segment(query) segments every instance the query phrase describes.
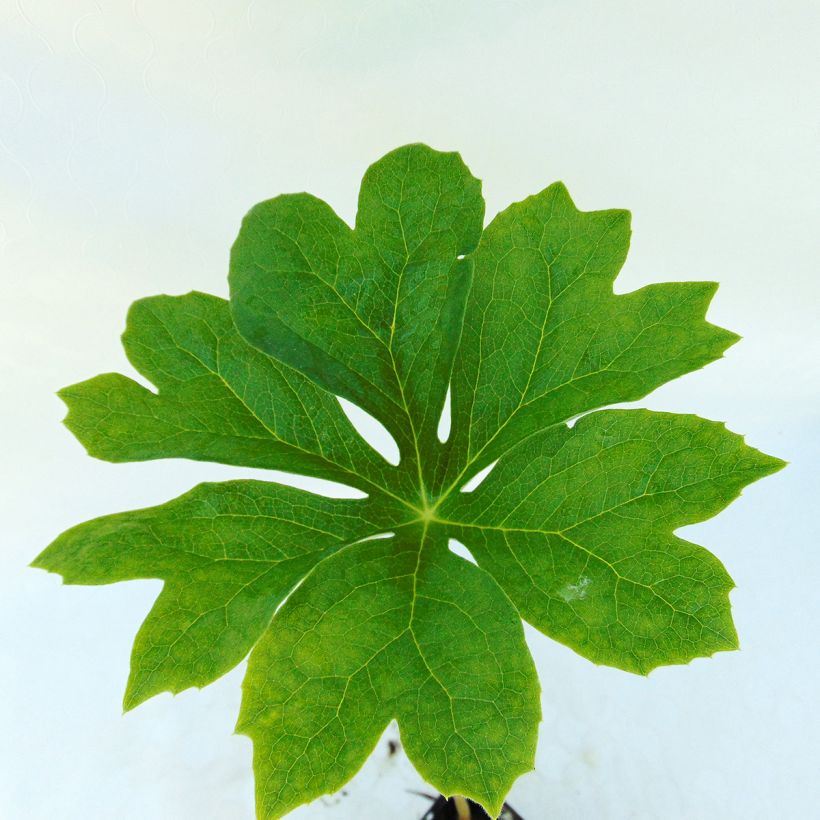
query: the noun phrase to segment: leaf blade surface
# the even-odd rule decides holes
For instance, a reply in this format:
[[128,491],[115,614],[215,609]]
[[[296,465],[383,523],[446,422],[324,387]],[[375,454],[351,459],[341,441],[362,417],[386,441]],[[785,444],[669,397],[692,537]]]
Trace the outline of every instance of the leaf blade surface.
[[378,418],[396,438],[405,457],[420,461],[421,441],[432,442],[446,391],[461,325],[472,263],[462,257],[473,250],[480,239],[484,207],[479,184],[456,154],[438,152],[421,145],[409,145],[388,154],[368,169],[362,183],[355,229],[350,229],[326,204],[305,194],[287,195],[259,204],[246,217],[232,251],[230,277],[233,312],[238,328],[252,344],[304,372],[331,391],[350,399]]
[[155,507],[102,517],[77,526],[60,535],[32,564],[63,576],[65,584],[106,584],[127,580],[153,578],[164,580],[164,586],[135,640],[124,705],[128,709],[163,691],[177,692],[209,684],[238,664],[250,651],[286,594],[322,559],[344,545],[379,532],[385,517],[367,500],[331,499],[269,482],[238,481],[200,485],[176,500]]
[[[662,384],[719,358],[738,337],[704,319],[716,286],[707,282],[663,283],[616,295],[612,287],[629,249],[628,211],[579,212],[561,183],[509,207],[484,228],[480,185],[458,155],[412,144],[389,153],[369,168],[362,181],[355,227],[346,225],[328,204],[308,194],[289,194],[261,203],[246,216],[230,257],[231,303],[200,293],[148,298],[133,305],[123,342],[130,361],[156,390],[118,374],[105,374],[61,391],[70,411],[65,423],[92,455],[115,462],[184,458],[287,471],[342,482],[368,494],[363,500],[328,499],[269,482],[241,481],[203,485],[162,506],[99,518],[65,532],[33,563],[76,583],[97,584],[137,578],[162,578],[164,587],[136,638],[125,702],[128,709],[157,693],[206,685],[250,654],[238,729],[253,739],[259,816],[271,818],[342,785],[359,769],[389,720],[398,719],[406,751],[422,776],[444,793],[463,793],[496,814],[515,777],[531,768],[540,713],[537,678],[523,636],[521,618],[592,661],[639,673],[737,646],[728,597],[733,582],[718,558],[675,532],[718,513],[748,484],[783,467],[719,424],[692,416],[601,408],[643,397]],[[337,395],[375,416],[394,436],[402,457],[394,468],[362,440],[342,412]],[[448,386],[452,396],[451,434],[443,445],[435,434]],[[446,547],[452,537],[467,545],[479,566],[460,559]]]
[[398,531],[395,538],[364,542],[342,550],[321,563],[280,610],[250,658],[238,728],[254,740],[258,806],[263,817],[278,817],[291,809],[345,783],[364,762],[389,721],[397,718],[406,752],[420,773],[441,792],[469,795],[497,814],[515,777],[532,768],[540,709],[537,679],[516,612],[489,574],[450,553],[443,538],[418,525]]
[[92,455],[109,461],[122,462],[177,457],[296,472],[351,484],[363,490],[384,489],[389,465],[359,437],[333,397],[298,372],[248,345],[233,326],[227,301],[197,291],[184,296],[156,296],[137,301],[130,309],[123,344],[132,365],[158,388],[156,393],[121,374],[104,374],[59,391],[69,410],[65,423]]
[[695,658],[738,647],[728,596],[734,584],[719,560],[705,549],[673,535],[677,528],[711,518],[737,497],[744,486],[782,468],[783,463],[750,447],[723,425],[691,416],[636,410],[610,410],[585,415],[571,428],[558,426],[533,437],[504,457],[490,476],[474,492],[454,495],[442,511],[481,565],[495,576],[527,622],[593,661],[644,675],[659,665],[686,663]]
[[713,283],[669,283],[649,286],[631,293],[615,295],[611,286],[626,258],[630,237],[630,215],[626,210],[579,212],[562,183],[557,183],[500,213],[486,229],[474,257],[475,271],[467,303],[464,331],[455,362],[452,386],[453,430],[438,487],[449,488],[475,474],[529,435],[595,408],[641,398],[662,384],[717,359],[739,337],[705,321],[704,315],[717,286]]

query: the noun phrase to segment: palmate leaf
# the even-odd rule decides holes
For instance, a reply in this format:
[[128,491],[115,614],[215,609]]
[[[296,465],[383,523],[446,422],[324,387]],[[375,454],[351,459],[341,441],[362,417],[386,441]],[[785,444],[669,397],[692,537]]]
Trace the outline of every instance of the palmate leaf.
[[[98,584],[137,578],[162,578],[163,590],[136,638],[124,706],[129,709],[157,693],[206,685],[250,655],[238,728],[254,742],[258,816],[267,820],[344,784],[361,766],[389,721],[397,718],[407,754],[424,777],[444,794],[463,793],[497,814],[514,779],[532,767],[540,713],[538,679],[523,637],[522,618],[592,661],[639,673],[737,646],[728,597],[732,582],[717,557],[675,535],[676,528],[714,516],[751,482],[783,466],[719,424],[688,415],[598,408],[640,398],[667,381],[716,360],[737,337],[704,321],[714,283],[659,284],[616,296],[611,286],[627,254],[630,221],[625,211],[580,212],[559,183],[503,211],[482,231],[484,205],[479,184],[458,156],[413,144],[390,153],[367,170],[362,186],[353,230],[323,202],[303,193],[258,204],[246,217],[231,255],[231,303],[205,294],[144,299],[132,307],[123,341],[132,364],[157,387],[156,393],[119,374],[107,374],[65,389],[69,427],[93,455],[113,461],[179,457],[290,471],[346,483],[368,494],[361,500],[331,499],[271,483],[247,480],[201,485],[169,504],[83,523],[56,539],[34,562],[73,583]],[[357,435],[334,396],[344,396],[377,417],[397,440],[402,458],[394,468]],[[452,390],[452,433],[443,445],[435,433],[448,388]],[[463,492],[464,484],[494,462],[498,464],[474,492]],[[469,547],[477,566],[448,550],[450,537]]]

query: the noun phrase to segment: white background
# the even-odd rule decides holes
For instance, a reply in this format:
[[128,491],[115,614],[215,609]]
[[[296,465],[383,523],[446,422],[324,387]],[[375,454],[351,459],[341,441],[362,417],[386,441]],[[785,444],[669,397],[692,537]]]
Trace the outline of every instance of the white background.
[[[158,582],[136,582],[101,588],[61,587],[59,579],[25,566],[62,529],[96,515],[163,502],[202,480],[249,475],[251,471],[178,461],[115,466],[90,459],[59,423],[65,411],[54,390],[103,371],[131,372],[118,343],[127,308],[138,296],[198,289],[226,295],[227,254],[243,213],[258,200],[286,191],[311,190],[352,221],[359,178],[369,162],[410,140],[459,151],[484,185],[489,214],[561,178],[582,209],[626,207],[633,211],[634,247],[616,289],[626,291],[655,280],[716,279],[722,283],[709,317],[746,337],[723,360],[657,391],[645,405],[725,420],[754,445],[793,462],[787,470],[750,488],[726,513],[685,533],[723,559],[739,586],[731,595],[743,651],[654,672],[647,680],[595,666],[536,633],[529,634],[543,684],[544,713],[536,771],[518,781],[509,801],[529,820],[656,818],[678,820],[817,817],[820,544],[817,539],[819,375],[820,6],[815,2],[666,2],[420,2],[188,0],[0,0],[0,341],[2,458],[0,581],[0,817],[15,820],[245,820],[253,817],[250,742],[233,734],[242,668],[203,691],[161,696],[122,718],[120,705],[133,635],[158,591]],[[383,743],[344,796],[315,803],[292,814],[300,820],[421,817],[426,801],[405,791],[422,785],[402,756],[388,757]]]

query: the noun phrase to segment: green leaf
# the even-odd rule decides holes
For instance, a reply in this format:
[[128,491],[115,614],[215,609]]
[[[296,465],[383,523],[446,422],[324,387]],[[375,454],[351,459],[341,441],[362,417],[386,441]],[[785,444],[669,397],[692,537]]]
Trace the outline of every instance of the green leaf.
[[[590,660],[636,673],[737,647],[728,598],[733,583],[717,557],[674,532],[718,513],[749,483],[784,466],[716,423],[685,415],[599,408],[641,398],[661,384],[717,359],[738,337],[705,321],[713,283],[658,284],[615,296],[612,284],[628,252],[629,220],[626,211],[579,212],[560,183],[506,209],[483,231],[480,186],[458,156],[414,144],[390,153],[367,170],[353,230],[323,202],[306,194],[284,195],[256,206],[245,219],[231,256],[231,303],[203,294],[145,299],[133,305],[123,341],[131,362],[158,392],[114,373],[60,391],[70,410],[66,423],[93,455],[113,462],[178,457],[281,470],[344,482],[367,493],[362,500],[330,499],[264,481],[204,484],[166,505],[99,518],[64,533],[34,561],[71,583],[100,584],[135,578],[162,578],[164,587],[136,639],[124,705],[130,709],[156,693],[207,685],[250,654],[238,729],[253,740],[258,816],[269,820],[342,785],[359,769],[390,720],[397,720],[408,756],[435,789],[476,799],[496,816],[514,779],[533,765],[540,712],[538,682],[523,636],[521,618]],[[402,460],[393,468],[358,436],[335,397],[344,396],[375,416],[396,437]],[[452,430],[445,445],[435,435],[448,387],[452,390]],[[469,547],[478,567],[448,550],[453,537]],[[471,493],[463,485],[497,460],[491,474]]]
[[513,450],[474,492],[454,494],[439,512],[442,518],[453,521],[454,531],[485,569],[492,573],[510,596],[523,617],[539,629],[593,661],[644,674],[661,665],[686,663],[694,658],[738,647],[727,595],[734,584],[719,560],[702,548],[672,535],[676,528],[712,517],[738,496],[742,487],[780,468],[783,463],[749,447],[723,425],[692,416],[636,411],[601,411],[583,417],[571,430],[564,425],[543,431]]
[[275,817],[346,782],[363,763],[391,719],[398,718],[406,752],[421,774],[446,793],[469,793],[496,816],[515,777],[532,768],[531,748],[535,745],[540,712],[536,672],[525,645],[520,617],[490,575],[450,553],[442,537],[419,525],[402,529],[395,538],[354,544],[321,563],[283,606],[272,629],[260,640],[249,665],[238,729],[254,740],[258,804]]
[[140,578],[164,579],[163,590],[137,636],[124,704],[128,710],[161,691],[179,692],[193,686],[204,687],[237,665],[247,654],[268,625],[276,607],[299,580],[320,560],[351,542],[382,531],[384,523],[371,502],[325,498],[275,484],[248,480],[202,485],[166,504],[143,510],[107,516],[76,526],[59,537],[33,564],[62,574],[68,584],[104,584]]
[[327,204],[307,194],[284,195],[257,205],[245,218],[232,250],[230,278],[234,316],[239,330],[254,345],[307,374],[326,389],[344,396],[380,418],[396,439],[405,458],[421,462],[420,450],[432,446],[448,383],[473,263],[460,257],[476,249],[481,234],[484,205],[479,184],[457,154],[436,152],[420,144],[394,150],[369,168],[362,182],[355,230],[351,230]]
[[612,284],[626,257],[630,235],[630,214],[621,210],[578,212],[563,185],[557,182],[538,194],[507,208],[488,225],[475,256],[475,274],[452,382],[452,434],[439,484],[450,487],[490,464],[518,442],[552,424],[563,422],[581,413],[610,404],[637,400],[666,382],[717,359],[739,336],[705,322],[704,315],[717,286],[713,283],[675,283],[652,285],[624,295],[613,295]]
[[285,470],[345,482],[366,491],[385,482],[388,465],[354,431],[335,398],[299,373],[246,344],[234,327],[226,300],[196,292],[179,297],[159,296],[139,300],[131,306],[122,343],[132,365],[158,388],[157,394],[119,373],[104,374],[59,391],[69,410],[65,423],[93,456],[116,462],[178,457],[252,467]]

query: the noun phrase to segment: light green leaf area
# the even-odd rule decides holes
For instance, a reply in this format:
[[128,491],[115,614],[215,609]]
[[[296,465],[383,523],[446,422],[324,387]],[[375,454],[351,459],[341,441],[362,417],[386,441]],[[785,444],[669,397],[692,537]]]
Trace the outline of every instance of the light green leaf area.
[[742,487],[781,468],[784,463],[749,447],[721,424],[689,416],[639,411],[601,411],[581,418],[571,430],[564,425],[545,430],[511,452],[474,492],[454,494],[438,513],[445,520],[453,520],[459,538],[508,593],[524,619],[594,662],[645,674],[660,665],[676,664],[738,646],[727,597],[734,584],[719,560],[709,552],[672,534],[676,528],[711,518],[738,496]]
[[620,210],[584,212],[577,210],[564,186],[558,183],[504,210],[490,223],[474,256],[475,275],[467,306],[462,340],[452,378],[452,432],[435,485],[453,487],[501,456],[518,442],[552,424],[563,422],[581,413],[610,404],[637,400],[666,382],[715,361],[739,336],[705,321],[704,315],[718,285],[702,282],[654,284],[626,294],[614,295],[613,282],[626,258],[630,236],[630,212]]
[[465,793],[484,804],[494,817],[500,812],[503,798],[518,775],[530,769],[540,714],[536,673],[524,641],[519,615],[489,574],[450,553],[442,536],[418,525],[400,529],[394,538],[356,544],[323,561],[281,609],[273,628],[259,642],[249,664],[238,730],[254,739],[257,801],[276,817],[303,802],[306,795],[339,788],[361,766],[391,719],[399,718],[406,751],[421,774],[445,793]]
[[[711,283],[658,284],[616,296],[612,285],[629,248],[629,217],[625,211],[579,212],[560,183],[507,208],[484,229],[481,188],[459,156],[412,144],[391,152],[369,168],[362,183],[355,226],[347,226],[326,203],[307,194],[288,194],[259,204],[245,217],[231,255],[231,303],[200,293],[144,299],[132,306],[123,340],[129,360],[155,390],[119,374],[105,374],[60,391],[69,408],[66,424],[93,455],[113,462],[184,458],[287,471],[342,482],[367,493],[363,500],[331,499],[270,482],[244,480],[202,485],[165,505],[98,518],[65,532],[33,562],[75,584],[101,584],[139,578],[161,579],[164,585],[134,644],[125,705],[131,708],[157,693],[207,685],[249,656],[238,730],[253,739],[258,818],[270,820],[341,786],[357,772],[390,720],[397,720],[406,752],[423,777],[443,794],[465,794],[496,816],[513,781],[533,766],[540,714],[539,685],[523,635],[522,619],[592,661],[640,674],[737,646],[728,598],[733,582],[714,554],[677,536],[676,530],[718,514],[749,483],[784,466],[747,445],[723,425],[689,415],[599,409],[635,399],[718,358],[738,338],[704,319],[716,286]],[[349,398],[383,424],[399,444],[400,464],[392,466],[359,437],[336,398]],[[452,398],[451,434],[444,444],[435,434],[449,388]],[[466,544],[478,566],[450,551],[449,538]],[[494,470],[470,493],[463,486],[495,461]]]
[[178,692],[193,686],[204,687],[237,665],[245,657],[269,623],[275,610],[288,592],[316,563],[347,544],[382,531],[384,515],[368,500],[346,500],[325,498],[273,483],[247,480],[201,485],[175,500],[153,508],[102,517],[77,526],[62,534],[32,564],[62,574],[66,584],[105,584],[124,580],[153,578],[165,580],[164,588],[136,638],[124,706],[128,710],[161,691]]

